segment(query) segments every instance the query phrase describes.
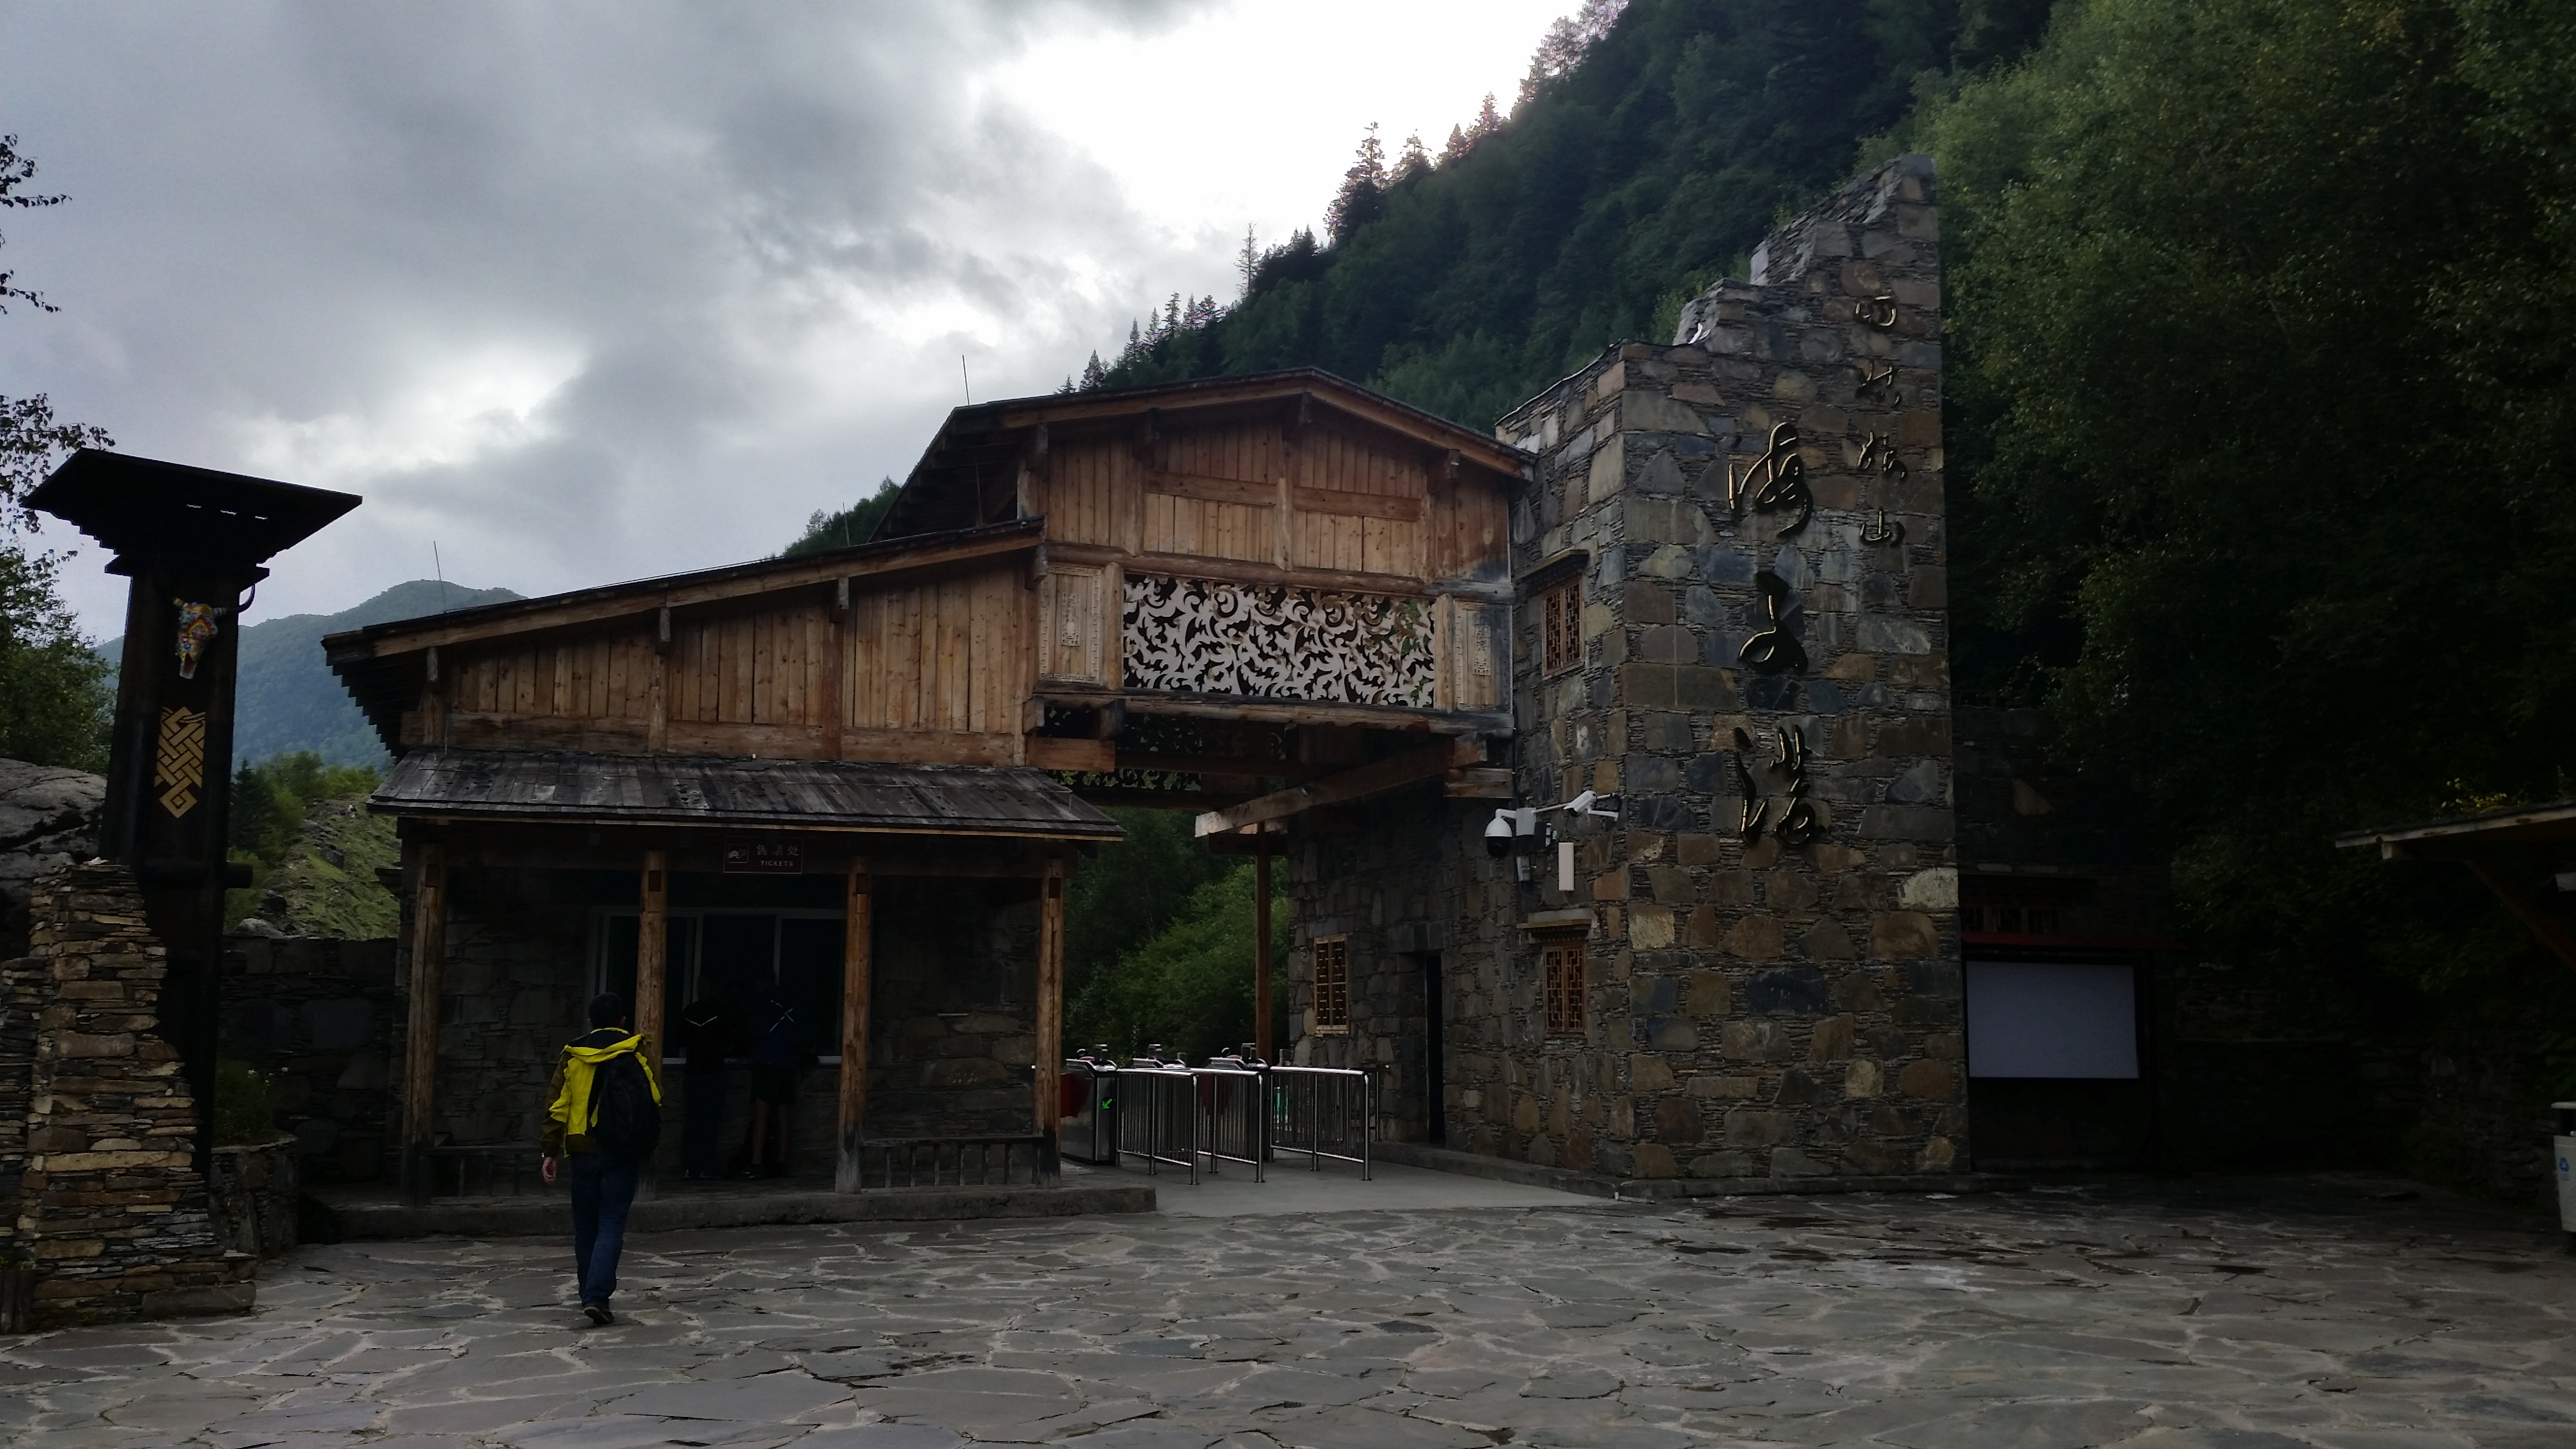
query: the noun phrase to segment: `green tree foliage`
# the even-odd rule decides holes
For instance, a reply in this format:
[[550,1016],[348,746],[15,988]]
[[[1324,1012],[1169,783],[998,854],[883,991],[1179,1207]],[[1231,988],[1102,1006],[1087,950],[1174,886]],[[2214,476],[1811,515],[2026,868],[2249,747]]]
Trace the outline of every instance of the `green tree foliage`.
[[1941,159],[1952,305],[1951,460],[1972,486],[1954,501],[1963,695],[2050,703],[2086,762],[2139,781],[2173,842],[2184,918],[2205,948],[2310,961],[2376,959],[2429,986],[2519,954],[2515,929],[2460,877],[2388,869],[2327,844],[2336,831],[2475,805],[2568,794],[2576,700],[2576,390],[2576,143],[2566,78],[2576,67],[2576,27],[2566,7],[2497,0],[2096,0],[2068,7],[2031,61],[1933,102],[1923,124]]
[[[45,395],[18,398],[0,397],[0,757],[93,770],[104,769],[109,709],[108,667],[93,655],[57,591],[58,557],[33,545],[38,518],[23,507],[25,498],[62,456],[82,446],[112,446],[104,430],[57,420]],[[0,135],[0,209],[36,209],[58,205],[65,197],[23,191],[37,171],[13,135]],[[47,312],[57,310],[37,292],[16,284],[13,273],[0,269],[0,314],[12,301]]]
[[252,866],[252,884],[227,892],[225,918],[228,923],[257,913],[273,881],[293,859],[306,834],[306,822],[317,803],[370,794],[381,781],[373,767],[330,764],[313,751],[282,754],[260,765],[240,764],[232,781],[228,827],[228,859]]
[[55,588],[55,560],[11,539],[0,542],[0,757],[95,771],[104,770],[110,709],[109,666],[90,649]]
[[1064,958],[1066,998],[1075,1000],[1093,978],[1159,935],[1179,916],[1201,886],[1225,874],[1226,862],[1210,854],[1197,840],[1189,813],[1116,807],[1109,812],[1125,832],[1122,840],[1102,847],[1075,875],[1067,892]]
[[812,514],[802,535],[783,550],[781,557],[791,557],[867,542],[896,496],[899,487],[890,476],[883,479],[874,492],[847,508],[834,512],[818,510]]
[[1430,171],[1390,186],[1372,132],[1334,202],[1329,247],[1303,232],[1263,254],[1247,294],[1235,307],[1159,338],[1139,333],[1106,380],[1128,385],[1301,365],[1318,365],[1479,429],[1617,339],[1667,336],[1680,304],[1744,259],[1776,218],[1844,179],[1859,139],[1889,131],[1914,103],[1919,78],[2005,55],[2037,33],[2045,8],[2021,0],[1637,0],[1624,8],[1594,0],[1549,34],[1508,123],[1491,113],[1458,131]]
[[[1253,1030],[1254,865],[1243,860],[1215,880],[1199,885],[1170,926],[1091,977],[1067,1010],[1067,1045],[1107,1044],[1122,1060],[1156,1042],[1169,1054],[1197,1063],[1218,1051],[1249,1040]],[[1272,952],[1276,963],[1274,1020],[1284,1020],[1289,913],[1274,902]],[[1272,861],[1274,889],[1282,866]]]

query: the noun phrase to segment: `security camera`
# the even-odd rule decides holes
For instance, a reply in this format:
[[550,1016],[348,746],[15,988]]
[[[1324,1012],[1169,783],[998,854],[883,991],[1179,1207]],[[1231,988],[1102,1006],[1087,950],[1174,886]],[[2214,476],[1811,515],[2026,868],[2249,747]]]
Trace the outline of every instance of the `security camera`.
[[1513,812],[1506,809],[1497,809],[1483,832],[1485,846],[1490,856],[1499,859],[1511,854],[1515,835]]

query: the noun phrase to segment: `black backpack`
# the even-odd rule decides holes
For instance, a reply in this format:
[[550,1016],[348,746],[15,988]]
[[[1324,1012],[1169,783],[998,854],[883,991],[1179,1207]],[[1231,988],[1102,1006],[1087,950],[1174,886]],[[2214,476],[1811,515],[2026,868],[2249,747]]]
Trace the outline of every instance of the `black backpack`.
[[596,1070],[590,1098],[592,1120],[587,1140],[592,1150],[621,1157],[640,1158],[650,1154],[657,1142],[661,1124],[661,1113],[640,1060],[630,1052],[610,1059]]

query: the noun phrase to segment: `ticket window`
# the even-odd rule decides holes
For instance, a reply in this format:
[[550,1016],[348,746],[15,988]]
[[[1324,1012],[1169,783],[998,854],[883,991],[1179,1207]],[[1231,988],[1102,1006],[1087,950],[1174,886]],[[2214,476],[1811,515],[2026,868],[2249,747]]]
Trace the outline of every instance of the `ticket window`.
[[2140,1077],[2136,968],[2129,964],[2022,961],[1969,961],[1965,968],[1969,1075],[1974,1078],[2134,1080]]

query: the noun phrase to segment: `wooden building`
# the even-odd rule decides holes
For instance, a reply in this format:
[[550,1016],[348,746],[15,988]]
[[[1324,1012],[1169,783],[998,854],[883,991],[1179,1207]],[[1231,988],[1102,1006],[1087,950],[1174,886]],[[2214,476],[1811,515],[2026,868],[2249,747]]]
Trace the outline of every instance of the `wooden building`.
[[1331,806],[1409,785],[1480,797],[1508,788],[1486,752],[1512,728],[1507,506],[1524,461],[1517,451],[1318,372],[1299,372],[975,405],[952,413],[868,544],[373,626],[326,640],[327,657],[398,760],[373,805],[400,822],[408,1011],[399,1075],[405,1180],[423,1194],[438,1157],[534,1141],[548,1068],[595,990],[628,989],[655,1040],[690,999],[774,992],[798,1013],[814,1061],[795,1113],[796,1161],[853,1189],[863,1140],[1030,1135],[1051,1164],[1060,1040],[1062,890],[1085,845],[1117,834],[1097,803],[1134,802],[1221,812],[1211,827],[1261,843],[1290,820],[1329,825]]

